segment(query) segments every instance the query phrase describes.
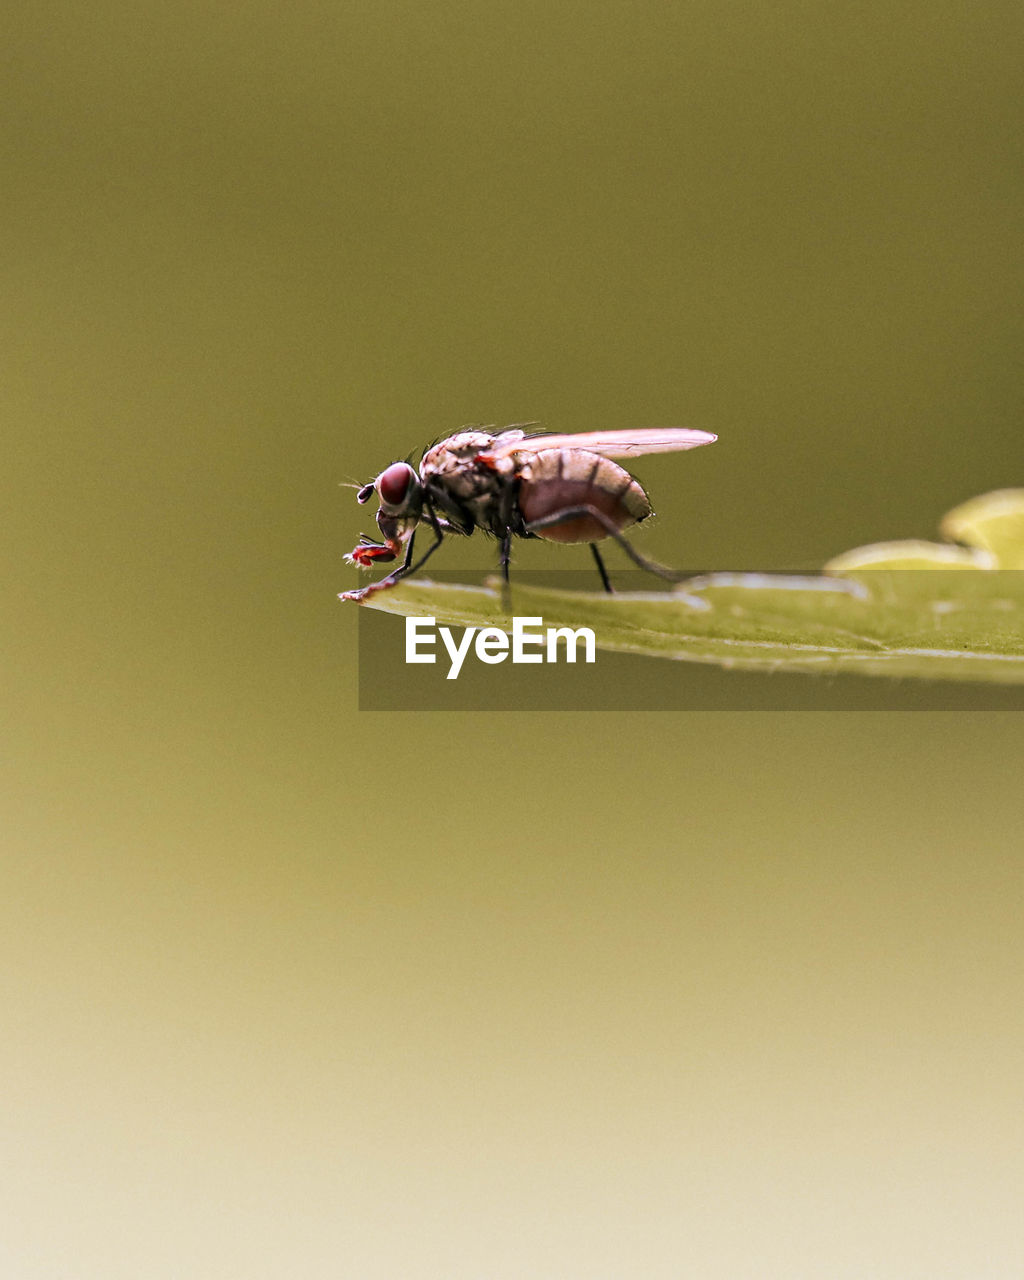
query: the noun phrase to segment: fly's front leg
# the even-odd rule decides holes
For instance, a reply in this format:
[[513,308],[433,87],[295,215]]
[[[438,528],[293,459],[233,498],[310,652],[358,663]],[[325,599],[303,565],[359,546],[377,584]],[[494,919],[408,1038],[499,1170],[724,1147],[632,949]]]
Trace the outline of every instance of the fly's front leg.
[[428,513],[428,520],[436,539],[414,564],[413,553],[415,538],[415,529],[409,536],[404,560],[400,567],[378,582],[340,594],[340,599],[360,602],[371,595],[394,586],[401,579],[414,573],[424,564],[443,542],[445,530],[449,527],[446,522],[439,520],[428,500],[425,505]]
[[[340,594],[339,599],[361,602],[369,596],[392,586],[403,576],[410,572],[415,536],[415,530],[409,537],[403,562],[398,568],[379,581]],[[357,561],[363,567],[368,567],[372,562],[373,557],[369,557],[364,561]],[[393,558],[392,554],[381,558]],[[375,545],[370,550],[377,549]],[[383,546],[380,550],[386,550]]]
[[450,529],[448,522],[440,520],[435,512],[429,497],[425,496],[424,503],[431,527],[436,539],[415,564],[412,563],[412,543],[415,533],[410,537],[409,550],[402,567],[389,576],[388,586],[396,581],[403,577],[418,571],[443,542],[446,529]]
[[[535,533],[583,517],[589,517],[595,520],[605,529],[606,533],[616,541],[635,564],[642,569],[666,580],[676,582],[685,581],[685,575],[649,560],[634,549],[611,519],[605,513],[590,505],[581,505],[550,514],[528,524],[526,528],[528,532]],[[607,587],[606,573],[601,575]],[[598,558],[598,565],[603,570],[603,563]],[[591,544],[597,558],[597,549]]]
[[415,540],[415,530],[409,535],[406,552],[402,565],[391,573],[384,581],[385,584],[391,585],[410,571]]

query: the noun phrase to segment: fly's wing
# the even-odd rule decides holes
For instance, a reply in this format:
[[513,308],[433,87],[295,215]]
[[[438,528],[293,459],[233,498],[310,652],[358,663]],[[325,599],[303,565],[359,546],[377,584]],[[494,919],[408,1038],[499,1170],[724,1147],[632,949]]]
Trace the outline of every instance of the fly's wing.
[[629,458],[647,454],[672,452],[691,449],[714,442],[718,436],[707,432],[680,428],[650,428],[644,429],[599,431],[586,433],[539,435],[505,441],[500,436],[485,452],[487,458],[497,460],[516,454],[531,455],[545,451],[572,448],[579,449],[608,458]]

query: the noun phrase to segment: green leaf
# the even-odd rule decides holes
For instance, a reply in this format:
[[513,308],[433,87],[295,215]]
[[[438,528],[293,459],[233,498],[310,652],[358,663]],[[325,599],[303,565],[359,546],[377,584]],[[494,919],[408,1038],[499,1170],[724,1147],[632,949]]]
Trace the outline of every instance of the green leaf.
[[532,587],[514,582],[508,591],[496,582],[477,587],[410,579],[364,598],[366,606],[406,616],[434,616],[441,625],[511,628],[511,616],[542,616],[545,626],[591,627],[602,649],[751,670],[859,674],[1012,684],[1024,681],[1024,490],[1005,490],[975,498],[950,512],[941,524],[944,535],[964,545],[918,541],[882,543],[851,550],[827,563],[824,574],[804,576],[719,572],[690,579],[672,591],[610,595]]

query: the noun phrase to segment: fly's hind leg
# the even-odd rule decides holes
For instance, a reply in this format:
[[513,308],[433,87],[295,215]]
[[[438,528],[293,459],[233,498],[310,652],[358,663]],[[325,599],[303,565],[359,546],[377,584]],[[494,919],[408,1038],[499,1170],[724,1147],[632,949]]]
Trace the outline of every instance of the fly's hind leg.
[[[612,537],[638,567],[668,581],[677,582],[685,580],[686,575],[668,568],[648,559],[635,550],[611,519],[605,513],[590,505],[581,505],[550,514],[528,524],[527,531],[533,533],[584,517],[591,517],[604,528],[608,536]],[[599,568],[603,569],[595,544],[590,544],[598,561]],[[603,582],[608,586],[606,573],[602,573]]]
[[590,543],[589,545],[599,573],[601,578],[604,589],[607,593],[614,593],[606,568],[596,543]]

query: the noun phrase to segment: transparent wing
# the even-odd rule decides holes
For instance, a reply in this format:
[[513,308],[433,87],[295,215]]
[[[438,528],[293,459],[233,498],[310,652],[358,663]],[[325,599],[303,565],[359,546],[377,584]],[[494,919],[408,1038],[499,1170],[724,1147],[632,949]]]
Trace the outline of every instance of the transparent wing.
[[679,428],[648,428],[650,429],[614,430],[567,434],[536,435],[505,441],[499,435],[494,445],[485,451],[487,458],[500,459],[515,454],[533,454],[554,449],[577,448],[609,458],[628,458],[647,454],[671,452],[692,449],[715,441],[717,436],[708,432]]

